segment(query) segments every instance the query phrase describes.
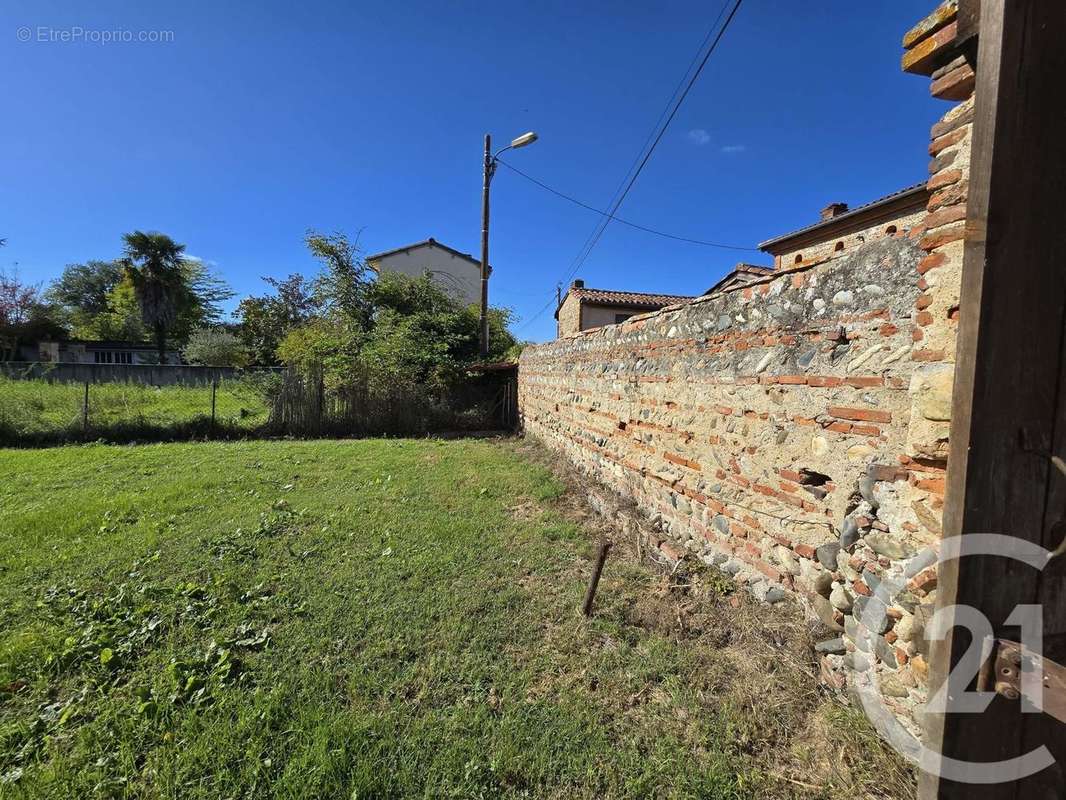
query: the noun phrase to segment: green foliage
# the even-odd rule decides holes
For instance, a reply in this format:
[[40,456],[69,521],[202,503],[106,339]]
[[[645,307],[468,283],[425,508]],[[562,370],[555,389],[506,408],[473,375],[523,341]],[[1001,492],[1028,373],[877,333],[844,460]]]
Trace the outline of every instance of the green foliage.
[[358,330],[367,330],[371,324],[372,306],[369,297],[371,271],[362,258],[357,244],[349,241],[345,233],[322,234],[312,229],[307,232],[305,242],[311,255],[322,264],[322,271],[315,280],[314,293],[326,316],[332,318],[334,322]]
[[64,331],[56,316],[54,307],[42,296],[39,285],[25,284],[16,273],[9,274],[0,269],[0,360],[10,360],[15,358],[20,344],[33,342],[39,339],[56,338],[63,335]]
[[220,324],[222,316],[221,303],[232,296],[232,291],[201,262],[184,256],[184,247],[162,234],[135,231],[125,237],[125,258],[114,261],[94,261],[68,265],[61,276],[48,290],[47,296],[60,310],[59,317],[74,338],[146,341],[151,333],[158,342],[161,334],[165,340],[181,344],[198,328]]
[[302,275],[292,274],[283,280],[263,278],[276,292],[272,295],[245,297],[239,304],[236,315],[240,321],[239,336],[248,349],[255,364],[272,366],[280,363],[277,351],[282,340],[295,329],[311,320],[318,310],[318,305],[312,293],[313,288]]
[[61,275],[46,292],[51,301],[70,311],[76,311],[91,315],[109,311],[111,292],[123,281],[124,270],[123,265],[117,261],[90,260],[83,264],[68,264]]
[[126,274],[131,282],[140,308],[142,321],[153,332],[160,363],[166,360],[167,340],[178,319],[179,314],[189,308],[195,301],[182,268],[185,245],[177,243],[163,233],[135,231],[124,235],[124,256],[122,261]]
[[223,316],[221,304],[235,295],[226,282],[211,272],[205,263],[199,260],[186,257],[182,259],[180,267],[188,294],[187,302],[180,308],[172,336],[179,343],[186,341],[193,331],[199,328],[217,326],[221,324]]
[[189,364],[228,367],[243,367],[248,365],[250,359],[248,351],[238,337],[225,329],[217,328],[200,328],[192,333],[182,351],[182,355]]
[[70,314],[71,332],[75,338],[94,340],[113,340],[138,342],[147,340],[148,332],[143,321],[132,278],[124,272],[117,284],[111,288],[106,297],[104,310],[97,312],[92,312],[76,309]]
[[359,355],[365,335],[362,331],[354,330],[342,321],[324,318],[316,318],[290,332],[277,347],[277,356],[285,364],[307,373],[321,368],[330,384],[335,386],[361,374]]
[[[423,386],[438,390],[454,383],[463,373],[464,368],[479,361],[479,315],[476,306],[464,307],[427,275],[415,278],[396,273],[385,273],[365,289],[366,301],[373,311],[366,331],[349,325],[345,316],[328,315],[294,330],[281,343],[277,352],[283,362],[304,369],[321,364],[334,384],[356,376],[370,380],[371,386]],[[490,309],[490,360],[503,360],[517,344],[507,328],[511,313],[504,309]]]

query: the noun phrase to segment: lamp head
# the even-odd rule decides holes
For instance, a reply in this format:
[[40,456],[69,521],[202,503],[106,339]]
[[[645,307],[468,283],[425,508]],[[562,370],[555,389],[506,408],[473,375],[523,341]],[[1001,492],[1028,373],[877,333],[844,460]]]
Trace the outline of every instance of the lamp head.
[[519,136],[512,140],[510,147],[513,148],[519,148],[533,143],[538,139],[538,135],[534,132],[530,131]]

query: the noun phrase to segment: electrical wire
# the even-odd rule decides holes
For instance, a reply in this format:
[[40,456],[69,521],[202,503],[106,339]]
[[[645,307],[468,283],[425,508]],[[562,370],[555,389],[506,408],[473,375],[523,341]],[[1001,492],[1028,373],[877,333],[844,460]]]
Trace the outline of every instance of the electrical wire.
[[[660,231],[614,216],[613,220],[624,225],[652,234],[673,240],[715,248],[739,251],[754,252],[760,252],[758,248],[724,244],[680,236]],[[587,204],[544,183],[499,158],[498,163],[511,170],[527,180],[555,195],[585,209],[603,216],[609,216],[607,212]]]
[[[636,167],[635,172],[632,168],[624,189],[617,195],[603,219],[596,227],[571,264],[560,283],[566,284],[581,268],[595,247],[643,170],[706,64],[718,45],[740,7],[743,0],[736,0],[731,11],[718,31],[695,71],[691,76],[664,122],[658,126],[659,130]],[[524,329],[538,318],[549,308],[554,298],[549,298],[548,302],[532,317],[525,321],[520,327]],[[671,100],[678,95],[676,88]],[[704,38],[701,49],[708,39]],[[721,18],[721,11],[716,21]]]

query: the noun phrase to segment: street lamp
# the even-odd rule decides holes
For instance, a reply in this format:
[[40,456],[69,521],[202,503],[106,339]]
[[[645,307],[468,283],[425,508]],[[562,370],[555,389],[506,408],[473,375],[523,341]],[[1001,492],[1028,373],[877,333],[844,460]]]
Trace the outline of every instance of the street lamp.
[[507,150],[520,148],[536,142],[538,135],[531,131],[514,138],[510,144],[493,154],[491,150],[491,135],[485,134],[481,247],[481,293],[480,316],[480,335],[479,340],[481,357],[486,358],[488,354],[489,338],[488,309],[488,289],[489,267],[488,255],[489,237],[489,211],[490,183],[496,170],[498,157]]

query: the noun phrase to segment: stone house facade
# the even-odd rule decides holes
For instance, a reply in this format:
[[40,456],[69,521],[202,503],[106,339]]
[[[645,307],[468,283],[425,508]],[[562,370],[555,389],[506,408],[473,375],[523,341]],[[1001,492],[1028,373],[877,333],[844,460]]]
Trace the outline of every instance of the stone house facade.
[[849,209],[846,203],[831,203],[822,210],[820,222],[760,243],[759,248],[773,256],[775,269],[818,264],[853,251],[867,243],[888,237],[905,237],[924,217],[929,192],[924,182],[903,189],[854,209]]
[[657,310],[691,300],[693,296],[666,295],[587,288],[582,280],[574,280],[556,310],[557,332],[560,337],[609,325],[618,324],[638,314]]

